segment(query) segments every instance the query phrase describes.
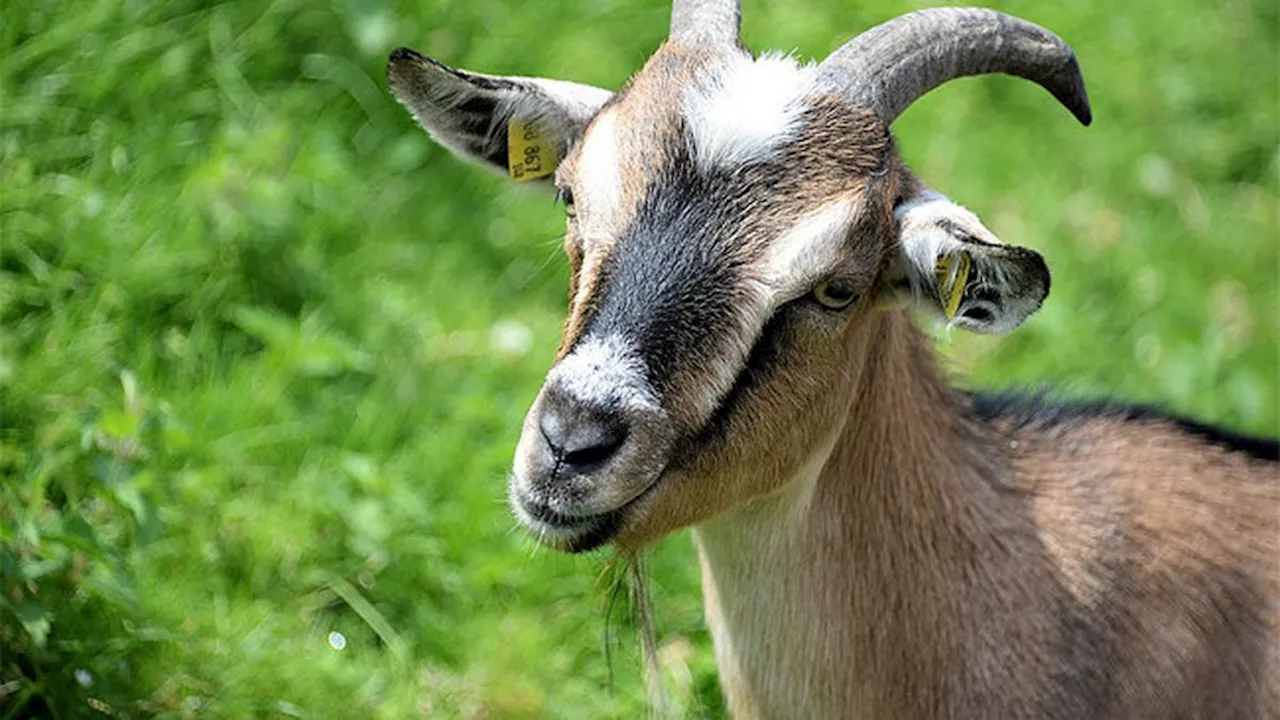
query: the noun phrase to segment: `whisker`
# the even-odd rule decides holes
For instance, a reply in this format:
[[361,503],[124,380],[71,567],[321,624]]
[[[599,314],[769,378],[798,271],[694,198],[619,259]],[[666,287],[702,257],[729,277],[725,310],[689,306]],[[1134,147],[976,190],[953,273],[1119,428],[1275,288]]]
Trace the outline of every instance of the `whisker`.
[[659,657],[655,628],[652,613],[652,606],[644,564],[640,556],[631,554],[628,577],[644,669],[644,677],[651,712],[658,717],[665,718],[671,716],[671,707],[668,700]]

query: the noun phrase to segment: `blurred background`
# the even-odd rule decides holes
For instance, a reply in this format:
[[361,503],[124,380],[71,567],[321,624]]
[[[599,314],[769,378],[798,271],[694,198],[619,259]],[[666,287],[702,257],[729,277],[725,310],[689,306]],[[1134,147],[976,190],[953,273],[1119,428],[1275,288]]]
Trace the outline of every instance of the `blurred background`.
[[[420,132],[386,92],[384,58],[399,44],[483,72],[550,76],[617,88],[664,39],[669,9],[659,0],[422,1],[292,0],[256,1],[6,0],[0,19],[0,717],[638,717],[644,706],[638,652],[626,611],[617,612],[606,636],[610,554],[569,557],[535,549],[504,507],[504,480],[522,416],[555,350],[568,275],[559,249],[563,218],[548,195],[459,163]],[[1094,103],[1095,126],[1083,129],[1043,91],[1021,80],[991,76],[955,82],[919,101],[894,127],[905,157],[925,180],[978,212],[1003,239],[1040,249],[1055,275],[1046,307],[1009,338],[939,337],[939,347],[960,383],[1051,388],[1062,397],[1124,396],[1255,433],[1278,433],[1280,266],[1279,6],[1271,0],[994,3],[1057,31],[1077,49]],[[690,543],[682,533],[663,542],[648,557],[659,642],[670,691],[688,717],[723,716]],[[746,0],[743,33],[749,46],[821,58],[858,30],[929,3],[905,0]]]

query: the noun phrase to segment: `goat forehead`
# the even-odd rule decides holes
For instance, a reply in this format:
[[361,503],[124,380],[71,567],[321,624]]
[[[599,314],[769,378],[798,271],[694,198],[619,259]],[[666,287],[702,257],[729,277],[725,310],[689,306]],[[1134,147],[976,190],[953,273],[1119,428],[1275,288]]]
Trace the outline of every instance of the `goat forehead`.
[[812,91],[816,74],[813,65],[800,65],[793,57],[768,52],[755,60],[744,52],[724,55],[695,77],[681,92],[681,108],[688,141],[692,147],[694,161],[704,172],[719,168],[730,170],[770,156],[781,146],[795,139],[804,126],[806,117],[806,98]]
[[[831,97],[818,92],[816,67],[780,53],[766,53],[755,59],[744,51],[715,54],[690,53],[667,45],[652,58],[589,129],[587,135],[617,133],[623,148],[622,158],[632,172],[655,167],[653,150],[674,135],[690,148],[689,158],[704,172],[729,171],[774,157],[807,130],[815,106],[829,105]],[[586,141],[580,154],[584,163],[601,154]]]
[[[580,231],[588,240],[599,239],[608,254],[638,237],[674,245],[703,244],[700,254],[745,264],[763,255],[769,245],[784,241],[792,249],[798,246],[796,234],[784,237],[797,223],[825,237],[837,232],[865,207],[862,196],[877,169],[885,166],[890,146],[888,131],[869,114],[820,96],[788,121],[796,125],[789,136],[769,135],[769,144],[743,145],[743,136],[711,135],[701,138],[712,145],[699,145],[681,107],[663,123],[647,122],[623,106],[606,110],[585,137],[577,164],[577,189],[580,199]],[[843,206],[816,219],[810,216],[837,205]],[[786,67],[793,65],[789,59],[778,59]],[[746,161],[748,150],[758,154]]]
[[684,78],[670,73],[630,87],[590,126],[575,158],[579,190],[590,196],[614,194],[631,200],[612,207],[625,217],[653,187],[682,181],[694,174],[711,181],[710,186],[745,194],[756,206],[783,197],[786,204],[808,210],[859,185],[889,160],[891,141],[887,128],[867,110],[847,106],[840,97],[812,92],[811,69],[799,67],[789,58],[773,56],[754,61],[744,56]]
[[889,146],[888,130],[869,111],[847,105],[841,96],[821,89],[814,66],[801,64],[792,57],[770,52],[756,58],[740,50],[712,53],[667,44],[634,76],[589,127],[576,155],[580,190],[592,195],[615,195],[614,226],[632,212],[649,185],[663,182],[672,165],[685,164],[705,175],[737,175],[745,172],[771,180],[775,191],[805,195],[839,192],[854,178],[877,167]]

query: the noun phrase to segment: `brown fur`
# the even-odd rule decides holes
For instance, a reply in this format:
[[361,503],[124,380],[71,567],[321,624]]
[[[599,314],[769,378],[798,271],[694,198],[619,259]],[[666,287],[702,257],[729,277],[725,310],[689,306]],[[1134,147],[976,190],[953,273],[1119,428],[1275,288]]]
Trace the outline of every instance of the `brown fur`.
[[[848,417],[823,468],[701,524],[696,531],[708,609],[729,704],[737,717],[863,717],[1274,718],[1280,701],[1277,598],[1280,594],[1280,489],[1275,465],[1207,445],[1164,423],[1085,422],[1055,430],[985,425],[969,418],[963,397],[948,389],[935,372],[926,342],[903,315],[883,313],[851,333],[850,346],[864,370],[837,391]],[[809,426],[812,438],[841,423],[833,414],[820,414]]]

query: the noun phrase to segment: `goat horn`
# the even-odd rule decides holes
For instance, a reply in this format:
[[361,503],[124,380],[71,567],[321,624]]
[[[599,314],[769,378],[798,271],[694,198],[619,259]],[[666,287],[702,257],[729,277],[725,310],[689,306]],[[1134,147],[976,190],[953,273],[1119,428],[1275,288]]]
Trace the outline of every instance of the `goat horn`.
[[740,0],[674,0],[671,14],[670,39],[674,42],[690,45],[703,44],[737,44],[739,39],[740,21]]
[[[873,110],[886,124],[891,124],[912,102],[939,85],[956,78],[987,73],[1004,73],[1028,79],[1044,87],[1084,125],[1091,124],[1091,111],[1083,79],[1074,52],[1061,38],[1040,26],[1003,13],[979,8],[938,8],[912,12],[876,26],[847,42],[820,65],[820,78],[856,105]],[[711,3],[693,2],[694,7]]]

